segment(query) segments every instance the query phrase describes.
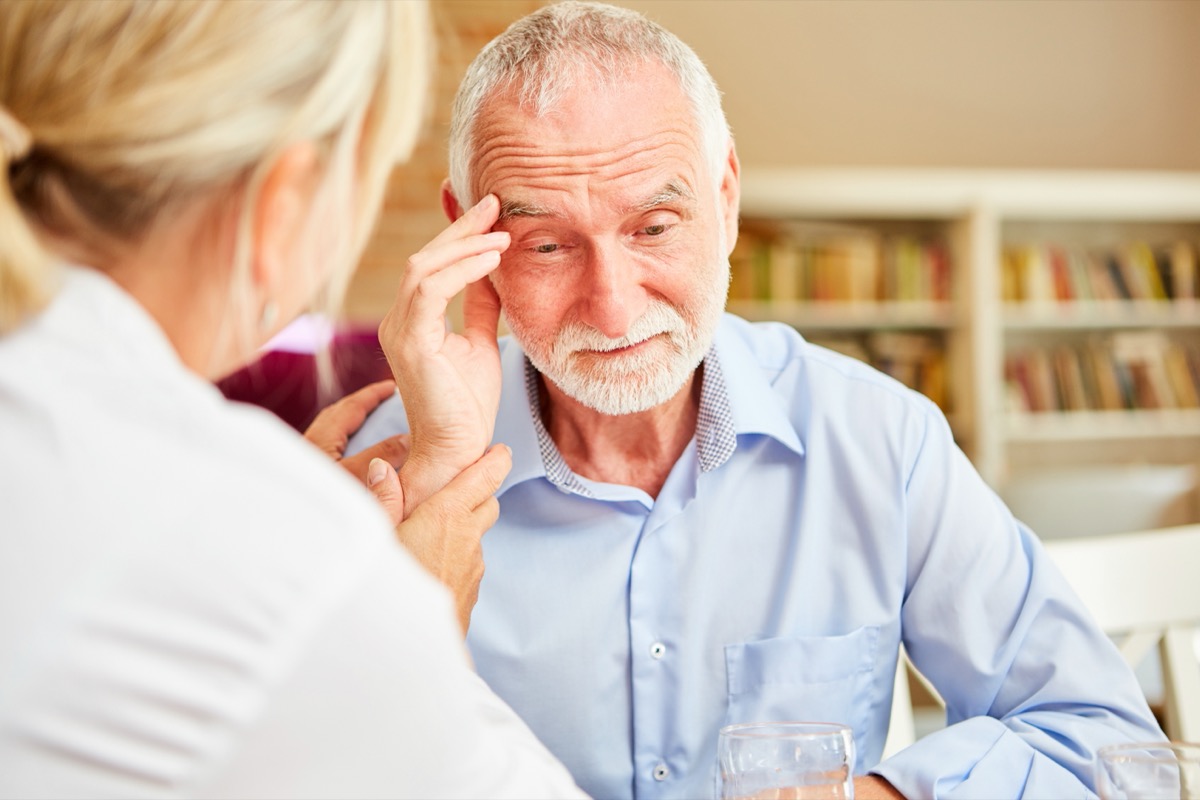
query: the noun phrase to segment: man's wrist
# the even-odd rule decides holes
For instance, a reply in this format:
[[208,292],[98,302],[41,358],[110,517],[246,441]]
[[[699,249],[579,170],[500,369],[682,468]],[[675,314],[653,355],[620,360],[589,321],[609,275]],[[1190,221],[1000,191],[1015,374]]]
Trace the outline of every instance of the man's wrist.
[[404,495],[404,516],[405,520],[423,502],[446,486],[470,464],[465,464],[461,467],[448,463],[443,459],[432,458],[413,450],[398,472],[398,476]]

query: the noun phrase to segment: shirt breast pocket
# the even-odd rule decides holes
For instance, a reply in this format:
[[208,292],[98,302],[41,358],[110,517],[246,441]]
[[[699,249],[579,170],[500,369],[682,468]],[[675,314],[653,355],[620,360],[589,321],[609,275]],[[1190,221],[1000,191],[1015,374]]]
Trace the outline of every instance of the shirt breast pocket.
[[863,627],[845,635],[814,637],[777,638],[724,646],[729,688],[726,724],[749,722],[790,720],[833,722],[850,725],[858,738],[865,729],[872,700],[870,693],[880,631],[879,627]]

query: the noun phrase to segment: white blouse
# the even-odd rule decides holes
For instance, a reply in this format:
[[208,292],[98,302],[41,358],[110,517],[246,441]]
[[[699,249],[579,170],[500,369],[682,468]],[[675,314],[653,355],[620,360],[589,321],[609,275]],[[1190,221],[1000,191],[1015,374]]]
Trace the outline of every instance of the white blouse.
[[0,797],[491,797],[580,796],[569,775],[471,670],[447,593],[396,544],[386,518],[366,491],[283,424],[259,409],[227,403],[217,390],[184,368],[157,325],[133,299],[97,271],[66,267],[63,288],[47,311],[0,341]]

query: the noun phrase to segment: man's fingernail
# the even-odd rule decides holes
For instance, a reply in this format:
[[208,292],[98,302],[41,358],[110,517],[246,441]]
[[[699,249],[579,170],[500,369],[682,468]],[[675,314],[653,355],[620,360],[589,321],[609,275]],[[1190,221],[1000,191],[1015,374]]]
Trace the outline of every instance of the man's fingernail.
[[384,480],[387,476],[389,468],[387,462],[379,458],[373,458],[369,464],[367,477],[368,487],[372,487]]

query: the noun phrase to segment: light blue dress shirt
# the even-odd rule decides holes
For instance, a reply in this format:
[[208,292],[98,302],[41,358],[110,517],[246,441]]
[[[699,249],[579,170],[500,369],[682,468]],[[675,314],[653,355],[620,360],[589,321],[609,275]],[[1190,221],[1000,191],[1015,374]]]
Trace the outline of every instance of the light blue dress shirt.
[[[1134,677],[1043,553],[1035,535],[1014,519],[956,446],[943,416],[930,401],[862,363],[807,343],[790,326],[748,323],[727,314],[705,363],[698,430],[656,499],[636,488],[595,482],[571,473],[539,421],[533,371],[515,341],[501,340],[504,385],[495,438],[512,447],[514,467],[499,492],[501,519],[483,538],[486,568],[468,642],[480,673],[564,763],[584,790],[599,798],[703,798],[713,794],[716,734],[722,724],[770,720],[838,721],[852,726],[858,750],[857,772],[879,772],[908,797],[1082,797],[1090,794],[1093,753],[1103,743],[1162,737]],[[900,642],[946,701],[949,726],[882,763],[893,681]],[[351,443],[353,451],[407,428],[398,397],[377,410]]]

